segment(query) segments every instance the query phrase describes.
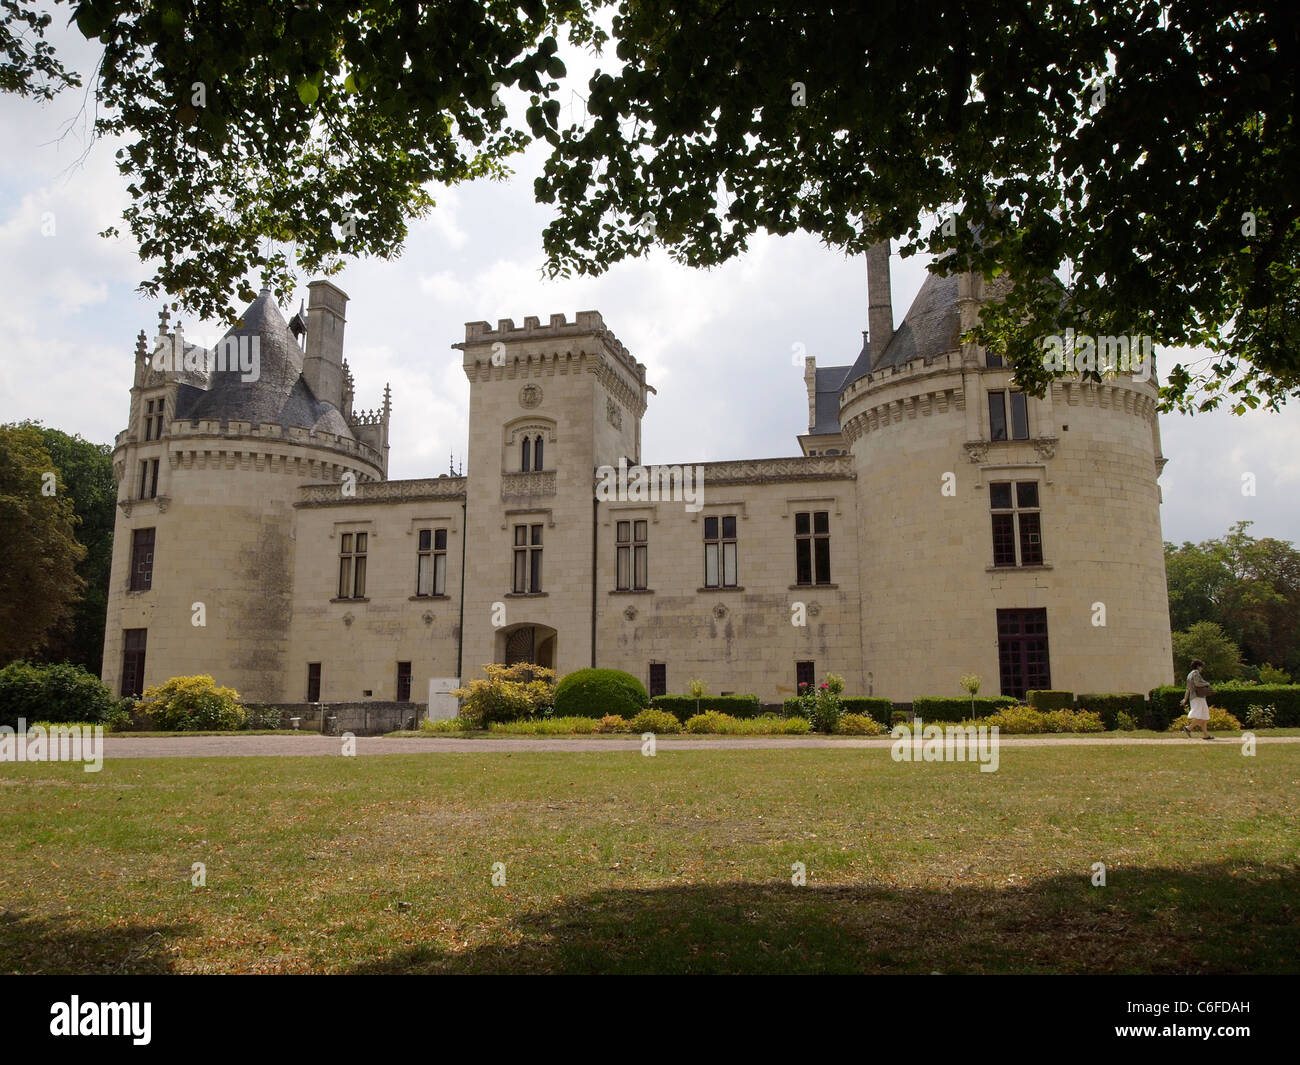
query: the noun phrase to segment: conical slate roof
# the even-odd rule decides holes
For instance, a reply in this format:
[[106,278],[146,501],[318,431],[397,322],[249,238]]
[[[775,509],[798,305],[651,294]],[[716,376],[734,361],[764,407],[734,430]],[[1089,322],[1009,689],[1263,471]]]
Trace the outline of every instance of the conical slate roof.
[[927,362],[960,346],[960,317],[957,303],[959,274],[942,276],[930,272],[902,322],[883,351],[877,351],[867,342],[843,382],[841,391],[860,378],[888,367],[898,367],[918,358]]
[[222,338],[250,342],[256,337],[259,373],[256,380],[245,381],[238,367],[211,372],[208,388],[178,398],[178,418],[240,420],[256,423],[277,423],[286,427],[314,428],[349,437],[353,435],[341,413],[331,404],[317,399],[302,376],[303,353],[268,289],[264,289],[245,311],[238,322]]

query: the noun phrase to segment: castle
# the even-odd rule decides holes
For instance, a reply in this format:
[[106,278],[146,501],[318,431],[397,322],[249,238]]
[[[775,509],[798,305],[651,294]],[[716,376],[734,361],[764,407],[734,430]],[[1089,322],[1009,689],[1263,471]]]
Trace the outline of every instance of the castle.
[[[868,253],[869,329],[852,364],[805,367],[809,427],[796,456],[701,463],[660,479],[665,494],[633,490],[626,475],[642,464],[641,423],[652,390],[640,365],[595,312],[468,325],[459,347],[470,386],[468,475],[388,480],[390,398],[369,414],[353,409],[353,383],[343,351],[347,296],[329,281],[312,282],[305,308],[287,322],[268,291],[260,293],[225,339],[260,351],[258,372],[155,355],[184,348],[182,332],[162,315],[154,344],[138,337],[128,428],[116,437],[113,461],[119,492],[103,674],[112,689],[128,695],[175,675],[209,673],[249,699],[283,704],[374,700],[425,703],[449,714],[447,692],[491,662],[532,661],[563,673],[593,665],[629,671],[653,693],[682,692],[697,677],[714,693],[755,693],[773,703],[831,671],[845,676],[846,693],[909,700],[918,695],[957,695],[962,674],[982,674],[984,695],[1053,687],[1081,692],[1143,691],[1173,679],[1157,477],[1162,465],[1154,379],[1060,377],[1042,399],[1020,395],[1000,359],[961,339],[989,298],[977,274],[929,275],[897,330],[892,317],[888,245]],[[693,499],[662,498],[693,473]]]

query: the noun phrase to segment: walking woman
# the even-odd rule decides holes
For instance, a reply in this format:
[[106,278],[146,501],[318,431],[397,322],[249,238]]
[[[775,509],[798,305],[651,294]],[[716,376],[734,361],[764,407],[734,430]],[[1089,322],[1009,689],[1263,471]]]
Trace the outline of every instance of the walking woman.
[[1202,674],[1204,662],[1195,658],[1190,664],[1191,668],[1187,676],[1186,693],[1180,705],[1186,708],[1190,702],[1189,723],[1184,725],[1182,729],[1190,739],[1193,735],[1189,724],[1194,721],[1199,725],[1203,740],[1211,740],[1215,738],[1208,732],[1209,717],[1208,698],[1212,692],[1212,688]]

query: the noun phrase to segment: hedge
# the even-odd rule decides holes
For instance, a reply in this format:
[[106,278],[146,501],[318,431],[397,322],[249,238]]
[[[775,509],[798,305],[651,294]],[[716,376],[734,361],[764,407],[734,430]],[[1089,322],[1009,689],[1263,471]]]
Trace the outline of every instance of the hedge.
[[[891,724],[891,717],[894,703],[889,699],[877,697],[851,697],[841,696],[841,701],[844,712],[867,716],[887,727]],[[803,707],[797,697],[788,697],[783,702],[783,711],[786,716],[804,716]]]
[[554,699],[554,714],[563,717],[573,716],[601,718],[613,713],[629,719],[651,704],[645,689],[636,677],[619,670],[587,668],[575,671],[564,676],[556,687]]
[[1057,710],[1073,709],[1075,701],[1073,692],[1058,690],[1029,690],[1026,694],[1026,700],[1029,706],[1042,712]]
[[[923,721],[944,722],[955,722],[970,719],[972,708],[972,700],[968,697],[917,697],[913,702],[913,713]],[[989,715],[1001,707],[1019,705],[1015,697],[1007,696],[977,697],[973,699],[976,716],[983,717]]]
[[1100,715],[1108,730],[1114,731],[1118,726],[1118,716],[1121,712],[1129,714],[1139,724],[1143,722],[1147,713],[1146,698],[1142,693],[1098,693],[1076,695],[1075,704],[1077,709],[1096,712]]
[[[1275,727],[1300,727],[1300,685],[1215,685],[1213,694],[1208,700],[1211,707],[1222,709],[1243,721],[1250,705],[1273,705],[1276,711]],[[1149,727],[1165,731],[1174,719],[1184,712],[1180,705],[1186,689],[1181,686],[1162,686],[1151,691],[1148,712]]]
[[663,695],[654,697],[650,702],[654,708],[669,711],[683,724],[696,715],[711,710],[721,712],[733,717],[743,719],[759,717],[761,713],[761,704],[758,695],[746,694],[742,695],[713,695],[701,697],[698,701],[691,695]]

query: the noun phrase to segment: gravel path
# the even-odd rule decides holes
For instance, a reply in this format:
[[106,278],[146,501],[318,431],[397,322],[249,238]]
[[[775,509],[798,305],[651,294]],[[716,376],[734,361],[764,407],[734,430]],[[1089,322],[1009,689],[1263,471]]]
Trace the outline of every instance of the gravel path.
[[[338,756],[341,752],[341,739],[314,735],[292,736],[231,736],[135,738],[105,737],[105,758],[280,756]],[[585,752],[639,751],[641,740],[635,736],[594,737],[406,738],[362,737],[356,739],[356,755],[442,753]],[[748,738],[667,736],[658,738],[658,751],[773,748],[778,749],[826,748],[886,748],[894,742],[889,737],[756,737]],[[999,738],[1001,747],[1104,745],[1121,746],[1202,744],[1206,741],[1180,738],[1113,738],[1028,736]],[[1300,743],[1300,736],[1256,737],[1259,744]],[[1215,740],[1216,745],[1240,746],[1237,738]]]

